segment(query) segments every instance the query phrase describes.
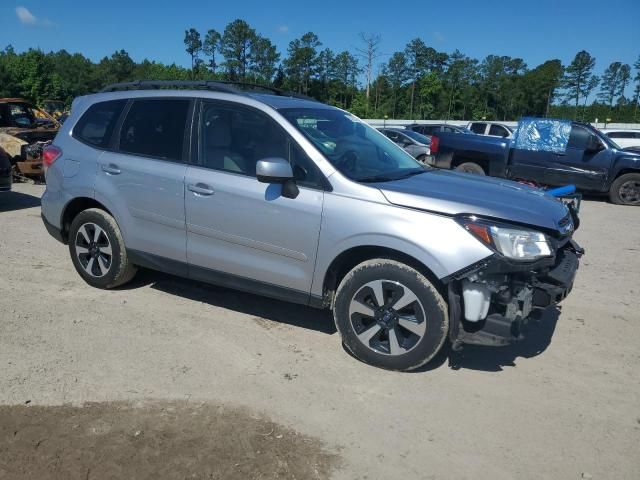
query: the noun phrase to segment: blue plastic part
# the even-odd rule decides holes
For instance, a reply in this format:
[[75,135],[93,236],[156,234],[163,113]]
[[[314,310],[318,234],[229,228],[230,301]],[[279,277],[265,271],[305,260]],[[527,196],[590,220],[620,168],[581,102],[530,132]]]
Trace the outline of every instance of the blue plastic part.
[[547,190],[547,193],[553,196],[558,197],[571,194],[575,192],[576,190],[576,186],[572,184],[564,186],[560,187],[558,187],[553,189]]
[[531,151],[547,151],[557,153],[562,153],[566,150],[571,130],[571,121],[565,120],[533,118],[524,118],[520,120],[512,141],[512,148]]

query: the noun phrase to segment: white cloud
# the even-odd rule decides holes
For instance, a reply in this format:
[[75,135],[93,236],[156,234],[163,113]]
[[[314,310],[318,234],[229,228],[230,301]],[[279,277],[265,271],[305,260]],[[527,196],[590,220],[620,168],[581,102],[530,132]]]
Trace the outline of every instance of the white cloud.
[[286,25],[280,25],[277,30],[278,30],[279,33],[287,33],[289,31],[289,27]]
[[15,9],[17,16],[21,23],[30,25],[34,25],[37,23],[37,19],[26,7],[20,6]]
[[34,25],[51,26],[52,22],[48,19],[39,19],[29,11],[26,7],[22,6],[18,6],[15,10],[18,18],[21,23],[27,25]]

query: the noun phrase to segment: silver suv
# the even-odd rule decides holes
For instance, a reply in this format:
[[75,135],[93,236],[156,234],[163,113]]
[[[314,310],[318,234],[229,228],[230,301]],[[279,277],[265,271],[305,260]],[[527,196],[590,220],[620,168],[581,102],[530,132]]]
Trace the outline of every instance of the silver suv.
[[69,246],[71,259],[79,275],[91,286],[108,289],[130,281],[139,266],[320,308],[331,308],[344,345],[358,358],[370,364],[396,370],[414,370],[433,358],[448,338],[456,349],[463,344],[503,345],[521,337],[522,328],[532,311],[557,304],[571,290],[581,250],[571,239],[577,217],[564,204],[540,190],[503,180],[434,169],[423,165],[375,129],[343,110],[278,91],[266,94],[218,82],[136,82],[111,86],[100,93],[75,99],[71,115],[44,154],[47,187],[42,199],[42,216],[48,232]]

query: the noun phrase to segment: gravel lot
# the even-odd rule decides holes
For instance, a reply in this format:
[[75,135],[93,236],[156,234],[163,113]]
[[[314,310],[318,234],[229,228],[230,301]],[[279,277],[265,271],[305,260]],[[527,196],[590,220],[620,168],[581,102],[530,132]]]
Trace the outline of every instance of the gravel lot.
[[357,362],[343,351],[330,314],[143,270],[131,286],[115,291],[101,291],[87,286],[74,271],[66,248],[47,235],[40,219],[39,199],[44,187],[19,184],[12,193],[0,195],[0,478],[188,478],[485,479],[639,479],[640,467],[640,208],[614,206],[596,198],[582,203],[582,227],[575,236],[586,250],[573,291],[559,312],[548,312],[524,343],[500,349],[466,348],[462,354],[444,354],[424,371],[407,374],[382,371]]

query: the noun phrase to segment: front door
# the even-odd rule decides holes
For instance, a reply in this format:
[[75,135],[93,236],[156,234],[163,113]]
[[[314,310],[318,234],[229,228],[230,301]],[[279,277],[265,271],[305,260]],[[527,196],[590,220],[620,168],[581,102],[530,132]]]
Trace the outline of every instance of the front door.
[[578,189],[599,191],[603,188],[609,168],[611,151],[604,148],[598,151],[589,151],[587,147],[590,137],[595,136],[592,132],[580,125],[572,125],[566,152],[554,155],[546,174],[546,183],[550,185],[558,185],[575,184]]
[[[188,167],[185,181],[186,191],[187,251],[190,275],[194,278],[300,302],[306,302],[310,291],[320,230],[324,194],[321,174],[302,150],[271,117],[262,111],[238,104],[220,101],[202,101],[199,110],[199,165]],[[269,157],[285,158],[291,163],[300,192],[296,199],[286,198],[281,195],[281,185],[259,183],[255,176],[257,160]]]

